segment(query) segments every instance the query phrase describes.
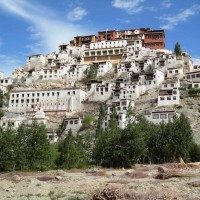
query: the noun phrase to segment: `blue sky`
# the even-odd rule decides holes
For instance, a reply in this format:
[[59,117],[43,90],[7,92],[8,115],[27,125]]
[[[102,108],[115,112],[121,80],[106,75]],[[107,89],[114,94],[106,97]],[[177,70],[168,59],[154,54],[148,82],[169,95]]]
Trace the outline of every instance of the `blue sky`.
[[200,32],[200,0],[0,0],[0,71],[4,71],[7,76],[18,66],[25,64],[26,60],[26,56],[38,53],[48,53],[57,50],[57,46],[62,43],[68,43],[70,39],[77,35],[96,34],[99,30],[114,29],[118,30],[123,29],[128,29],[144,27],[150,27],[154,29],[165,29],[166,39],[166,48],[173,50],[174,45],[177,41],[181,44],[182,50],[188,51],[195,62],[200,62],[200,37],[198,37]]

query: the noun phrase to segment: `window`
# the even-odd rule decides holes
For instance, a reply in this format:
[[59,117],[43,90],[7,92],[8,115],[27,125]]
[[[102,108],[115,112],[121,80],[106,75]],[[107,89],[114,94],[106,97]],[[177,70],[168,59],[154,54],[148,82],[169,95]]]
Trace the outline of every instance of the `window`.
[[172,72],[170,69],[169,73],[171,74]]
[[70,92],[68,92],[68,95],[70,95]]
[[153,114],[153,119],[159,119],[159,114]]
[[73,120],[70,120],[70,124],[73,124]]
[[160,119],[166,119],[167,118],[166,114],[160,114]]
[[187,79],[190,79],[190,75],[187,75]]
[[78,120],[75,120],[75,124],[78,124]]
[[173,100],[176,100],[176,96],[173,96]]
[[165,97],[160,97],[161,102],[162,101],[165,100]]
[[195,74],[194,75],[193,73],[192,78],[195,78]]
[[174,114],[168,114],[168,118],[173,118],[174,116]]
[[164,85],[165,89],[167,86],[168,85]]
[[171,84],[171,87],[174,87],[174,84]]
[[167,97],[167,100],[171,100],[171,97]]
[[194,87],[197,88],[198,88],[198,84],[194,84]]

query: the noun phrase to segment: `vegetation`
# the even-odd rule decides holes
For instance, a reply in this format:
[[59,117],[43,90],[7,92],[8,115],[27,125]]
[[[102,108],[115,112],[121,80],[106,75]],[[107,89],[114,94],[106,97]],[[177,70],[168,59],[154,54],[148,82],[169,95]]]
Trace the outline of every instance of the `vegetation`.
[[8,94],[14,87],[14,85],[8,85],[7,88]]
[[4,99],[3,93],[0,89],[0,108],[3,107]]
[[46,136],[46,129],[44,125],[40,125],[34,122],[31,126],[25,126],[23,123],[15,132],[10,125],[5,131],[1,127],[0,132],[0,170],[14,170],[21,169],[19,170],[32,169],[30,170],[37,169],[41,169],[39,170],[48,169],[53,167],[55,157],[53,149],[48,140]]
[[[69,169],[74,168],[84,168],[92,164],[100,165],[106,167],[130,167],[136,163],[158,163],[178,161],[180,157],[187,161],[200,161],[200,148],[193,140],[191,127],[187,117],[182,114],[178,117],[167,123],[161,123],[156,125],[139,116],[135,122],[128,121],[128,125],[124,130],[117,127],[117,115],[114,105],[111,110],[109,125],[106,129],[103,129],[103,119],[105,116],[105,110],[102,104],[99,113],[99,118],[95,135],[88,132],[82,134],[73,135],[70,129],[66,137],[54,145],[50,144],[46,136],[46,129],[44,125],[35,123],[28,125],[22,124],[17,130],[13,130],[12,126],[8,126],[6,129],[0,128],[0,171],[13,170],[43,170],[57,168],[57,167]],[[131,108],[129,108],[129,113],[131,117]],[[65,127],[59,130],[65,130]],[[90,120],[86,120],[89,124]]]
[[1,119],[4,115],[4,113],[1,109],[0,112],[0,121]]
[[70,129],[65,139],[61,142],[60,143],[58,147],[59,156],[57,162],[58,165],[64,168],[70,169],[73,168],[79,168],[84,167],[88,165],[88,159],[85,146],[84,147],[83,141],[79,136],[77,137],[73,136],[72,133],[71,129]]
[[190,88],[188,91],[189,96],[194,97],[199,95],[200,93],[200,88]]
[[86,81],[93,80],[91,79],[96,79],[97,75],[97,67],[96,67],[93,65],[90,66],[90,67],[86,69],[84,73],[86,77],[85,76]]
[[177,55],[175,56],[180,56],[181,54],[182,53],[180,44],[178,42],[175,44],[174,53]]

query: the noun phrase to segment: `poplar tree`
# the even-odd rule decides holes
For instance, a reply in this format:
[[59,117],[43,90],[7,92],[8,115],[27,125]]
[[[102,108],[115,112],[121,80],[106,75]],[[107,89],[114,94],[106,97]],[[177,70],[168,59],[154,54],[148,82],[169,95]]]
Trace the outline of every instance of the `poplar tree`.
[[175,44],[174,53],[177,55],[175,56],[180,56],[181,54],[182,53],[180,44],[178,42]]

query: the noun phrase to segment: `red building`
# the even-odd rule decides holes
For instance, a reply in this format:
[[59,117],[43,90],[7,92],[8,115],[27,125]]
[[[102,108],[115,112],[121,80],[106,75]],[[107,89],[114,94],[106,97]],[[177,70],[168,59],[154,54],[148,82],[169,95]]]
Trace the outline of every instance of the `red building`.
[[164,30],[148,30],[148,31],[144,33],[144,46],[147,47],[154,49],[165,49],[165,35]]

